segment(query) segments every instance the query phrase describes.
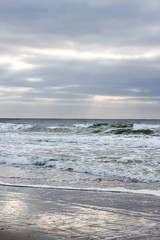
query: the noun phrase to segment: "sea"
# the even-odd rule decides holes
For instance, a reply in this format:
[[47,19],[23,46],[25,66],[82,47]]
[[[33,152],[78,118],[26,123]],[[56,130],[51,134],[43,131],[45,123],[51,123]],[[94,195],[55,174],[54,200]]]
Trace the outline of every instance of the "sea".
[[160,197],[160,124],[160,120],[141,120],[93,119],[0,119],[0,185],[38,188],[71,189],[89,191],[102,191],[135,192],[142,194],[152,194]]

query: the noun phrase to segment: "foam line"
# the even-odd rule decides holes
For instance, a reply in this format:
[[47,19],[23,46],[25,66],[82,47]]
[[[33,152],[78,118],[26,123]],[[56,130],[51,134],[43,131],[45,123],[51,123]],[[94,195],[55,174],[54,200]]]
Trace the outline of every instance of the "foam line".
[[59,186],[40,185],[30,185],[16,184],[12,184],[8,183],[0,182],[0,186],[20,187],[27,188],[38,188],[49,189],[66,190],[83,191],[89,191],[102,192],[106,192],[123,193],[128,193],[141,194],[154,195],[160,197],[160,190],[140,189],[135,190],[131,189],[121,188],[117,187],[113,188],[80,188],[70,187],[66,186],[66,187],[61,186],[57,187]]

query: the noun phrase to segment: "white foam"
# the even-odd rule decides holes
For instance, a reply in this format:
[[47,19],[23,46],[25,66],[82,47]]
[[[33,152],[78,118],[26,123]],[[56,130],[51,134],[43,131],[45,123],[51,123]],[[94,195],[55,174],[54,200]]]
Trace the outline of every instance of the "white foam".
[[80,188],[65,186],[67,187],[62,186],[64,187],[58,186],[60,187],[55,186],[45,185],[30,185],[16,184],[12,184],[8,183],[0,182],[0,185],[3,186],[19,187],[30,188],[37,188],[61,190],[68,190],[83,191],[87,191],[104,192],[122,193],[130,193],[139,194],[152,195],[160,197],[160,190],[141,189],[136,190],[132,189],[120,188],[121,187],[109,188]]
[[[143,148],[160,148],[160,138],[158,138],[155,136],[150,136],[150,138],[146,137],[148,136],[141,135],[143,136],[127,135],[123,135],[117,136],[119,135],[100,136],[94,136],[72,135],[70,136],[60,136],[62,137],[53,136],[52,135],[50,139],[46,139],[50,142],[55,142],[72,143],[79,144],[98,145],[102,145],[122,147],[131,147],[138,148],[136,147]],[[45,138],[43,138],[42,141],[45,141]]]
[[33,126],[30,124],[20,124],[6,123],[0,123],[0,132],[13,131],[25,130],[30,128]]
[[103,131],[102,133],[104,134],[105,133],[110,133],[114,130],[116,130],[116,128],[111,128],[113,129],[108,129]]
[[[78,134],[59,135],[52,133],[40,133],[24,132],[20,134],[18,132],[32,127],[32,125],[18,124],[0,124],[0,140],[10,142],[18,141],[23,142],[35,142],[39,141],[43,142],[64,143],[69,143],[93,145],[110,146],[122,147],[143,148],[152,148],[159,149],[160,147],[160,138],[156,136],[136,135],[108,135],[104,136],[100,135],[76,135]],[[89,124],[80,124],[80,128],[84,125],[86,129],[87,127],[92,126]],[[54,129],[58,127],[52,126],[48,128],[50,128]],[[106,130],[106,132],[108,131],[109,132],[111,130]],[[135,127],[136,129],[136,124]]]
[[136,122],[133,126],[133,130],[156,130],[160,129],[160,125],[145,124],[136,124]]
[[92,124],[74,124],[73,126],[77,128],[88,128],[94,125]]
[[68,127],[58,126],[53,126],[49,127],[46,128],[50,129],[68,129]]

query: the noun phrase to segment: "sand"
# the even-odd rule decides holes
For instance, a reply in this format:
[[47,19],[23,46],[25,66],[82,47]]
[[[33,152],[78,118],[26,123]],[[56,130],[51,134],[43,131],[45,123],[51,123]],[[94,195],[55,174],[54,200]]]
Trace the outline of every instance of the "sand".
[[160,240],[160,198],[152,195],[124,193],[100,192],[70,190],[38,189],[29,188],[11,187],[0,186],[0,240],[53,240],[70,239],[83,240],[100,239],[125,240],[129,239],[136,240],[140,239],[155,240]]

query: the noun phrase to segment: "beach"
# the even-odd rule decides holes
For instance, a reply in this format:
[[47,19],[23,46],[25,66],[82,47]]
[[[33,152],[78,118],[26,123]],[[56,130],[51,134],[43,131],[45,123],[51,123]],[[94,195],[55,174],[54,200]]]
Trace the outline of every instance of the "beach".
[[158,240],[160,235],[160,202],[158,196],[141,194],[110,192],[103,192],[56,189],[31,188],[7,186],[0,186],[0,240],[12,240],[29,239],[33,240],[74,239],[133,239],[137,240],[139,239]]
[[50,119],[0,119],[0,240],[65,240],[69,239],[82,240],[117,240],[125,240],[129,239],[136,240],[142,239],[153,240],[160,240],[160,191],[159,187],[160,179],[159,159],[160,153],[160,120],[120,120]]

